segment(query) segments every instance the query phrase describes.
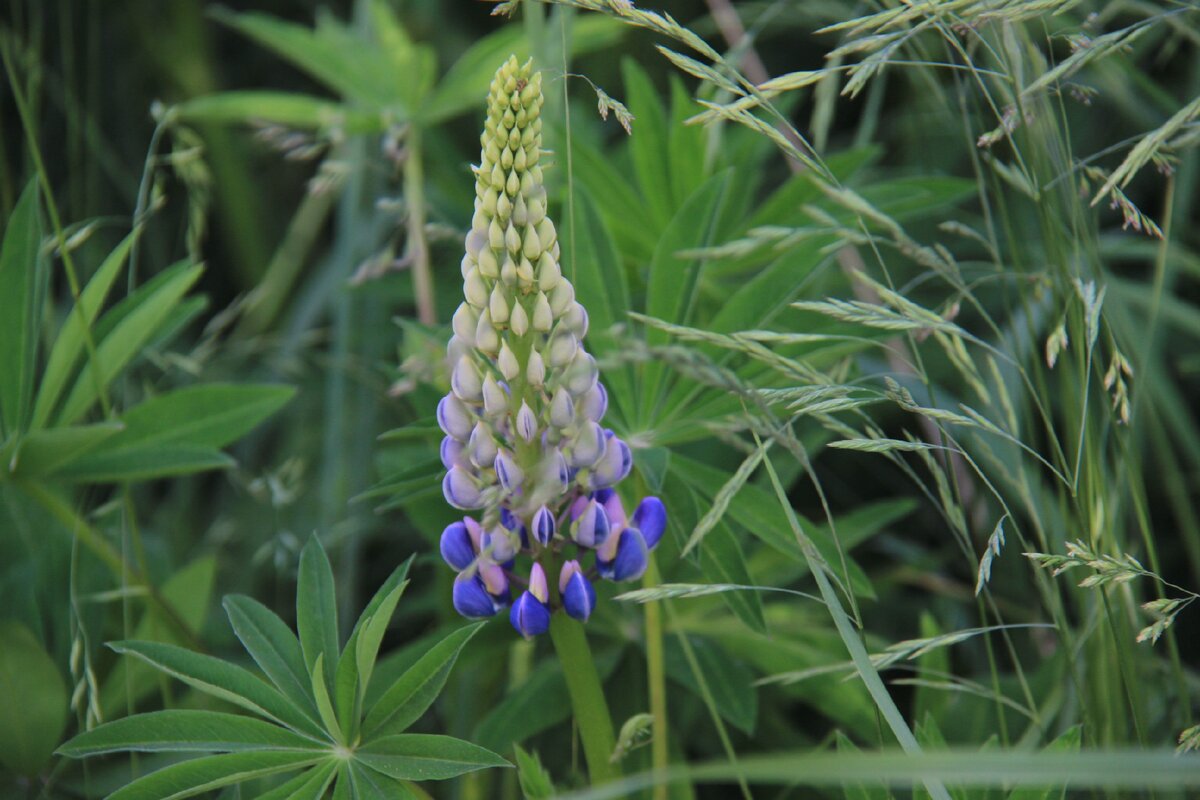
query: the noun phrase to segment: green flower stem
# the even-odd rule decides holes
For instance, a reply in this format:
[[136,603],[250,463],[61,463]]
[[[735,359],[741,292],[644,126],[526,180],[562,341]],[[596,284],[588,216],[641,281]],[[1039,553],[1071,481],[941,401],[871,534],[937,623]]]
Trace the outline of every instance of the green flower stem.
[[407,137],[407,158],[404,171],[404,183],[405,199],[408,210],[408,249],[412,259],[411,267],[413,278],[415,300],[419,321],[427,326],[436,324],[434,291],[428,244],[425,234],[426,215],[425,208],[423,155],[421,141],[421,132],[418,126],[412,124]]
[[[645,603],[644,610],[650,710],[653,717],[652,762],[655,771],[665,771],[669,765],[668,735],[662,617],[660,603]],[[643,587],[652,588],[659,584],[660,578],[653,554],[651,554],[647,571],[643,579]],[[656,785],[653,791],[654,800],[666,800],[669,792],[669,785],[664,782]]]
[[552,615],[550,633],[563,670],[580,734],[592,784],[596,785],[612,781],[621,776],[618,767],[610,761],[615,745],[615,737],[611,717],[583,627],[579,622],[560,612]]

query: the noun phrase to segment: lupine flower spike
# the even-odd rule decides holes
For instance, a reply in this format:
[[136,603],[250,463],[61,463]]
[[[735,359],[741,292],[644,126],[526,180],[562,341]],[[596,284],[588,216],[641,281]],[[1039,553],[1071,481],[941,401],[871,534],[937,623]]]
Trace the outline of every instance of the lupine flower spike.
[[[442,489],[450,506],[477,513],[447,527],[441,537],[441,556],[459,574],[454,587],[453,606],[466,617],[489,617],[510,602],[511,586],[526,586],[509,609],[511,623],[522,636],[531,637],[547,631],[553,611],[560,608],[575,619],[586,622],[597,605],[593,577],[619,581],[640,578],[647,566],[648,553],[661,540],[667,511],[659,499],[648,496],[628,518],[614,488],[633,468],[630,446],[601,424],[609,402],[594,359],[583,346],[589,318],[560,266],[560,249],[554,224],[548,216],[541,160],[541,74],[510,56],[491,83],[476,182],[475,210],[461,265],[465,298],[453,317],[453,333],[447,349],[452,389],[437,407],[437,421],[446,435],[440,451],[446,471]],[[562,563],[556,584],[549,583],[546,568]],[[517,575],[520,562],[533,560],[526,580]],[[591,568],[584,566],[594,550]]]

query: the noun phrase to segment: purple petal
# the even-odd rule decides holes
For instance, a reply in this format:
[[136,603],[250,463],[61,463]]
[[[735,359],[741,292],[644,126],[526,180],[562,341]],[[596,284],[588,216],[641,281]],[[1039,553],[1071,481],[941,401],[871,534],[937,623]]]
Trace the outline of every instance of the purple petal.
[[547,631],[550,624],[550,613],[548,607],[527,590],[521,594],[510,610],[510,621],[514,628],[524,637],[528,639]]
[[641,532],[648,548],[653,549],[660,541],[664,533],[667,521],[667,514],[664,503],[657,497],[648,496],[641,501],[632,518],[631,525]]
[[467,575],[463,573],[455,582],[453,590],[453,603],[455,610],[463,616],[472,619],[491,617],[496,613],[497,607],[478,575]]
[[594,609],[596,604],[596,592],[590,581],[579,571],[575,571],[568,580],[562,592],[563,607],[569,616],[582,622],[586,622]]

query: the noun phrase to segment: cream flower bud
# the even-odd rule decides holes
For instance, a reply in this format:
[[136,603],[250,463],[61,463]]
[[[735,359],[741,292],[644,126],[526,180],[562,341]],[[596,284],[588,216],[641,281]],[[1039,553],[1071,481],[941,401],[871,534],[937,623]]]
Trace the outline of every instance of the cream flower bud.
[[500,284],[494,286],[490,295],[488,306],[493,324],[505,324],[509,319],[509,306],[506,294]]
[[512,490],[519,488],[524,481],[524,472],[517,464],[515,459],[509,451],[501,449],[498,454],[493,465],[500,483],[505,489]]
[[560,328],[551,337],[546,352],[546,360],[549,367],[554,368],[566,367],[574,358],[578,347],[576,338],[570,331]]
[[543,250],[541,241],[536,230],[533,226],[527,226],[525,231],[523,243],[523,252],[526,258],[536,260],[541,254]]
[[508,409],[507,394],[491,374],[485,375],[482,393],[485,415],[489,417],[498,417],[506,414]]
[[579,431],[572,443],[569,458],[571,466],[582,468],[590,467],[602,457],[605,451],[606,440],[603,429],[595,422],[588,421]]
[[465,280],[470,271],[478,265],[474,257],[472,257],[470,253],[465,253],[460,263],[460,273],[464,280]]
[[532,319],[532,326],[535,331],[542,333],[548,333],[553,325],[553,315],[547,298],[544,292],[538,292],[534,300]]
[[475,346],[476,330],[478,323],[478,315],[470,305],[464,302],[460,304],[452,319],[452,329],[457,336],[469,345]]
[[537,232],[543,249],[549,250],[557,241],[557,233],[554,224],[549,218],[544,218],[537,226]]
[[513,333],[519,337],[523,336],[528,332],[529,326],[529,318],[522,304],[516,299],[513,304],[510,320],[510,326]]
[[565,428],[571,425],[575,417],[575,408],[571,395],[564,388],[560,387],[555,392],[551,401],[549,418],[551,425],[557,428]]
[[594,358],[580,347],[567,370],[566,377],[566,385],[569,391],[577,397],[583,395],[589,391],[596,385],[598,377],[598,369]]
[[520,365],[515,355],[508,345],[507,341],[502,341],[500,351],[497,361],[498,367],[506,380],[511,381],[515,379],[520,373]]
[[474,345],[488,355],[494,355],[498,352],[500,345],[499,336],[491,321],[490,311],[484,309],[479,315],[475,330]]
[[506,195],[501,195],[496,202],[496,213],[502,222],[508,219],[512,211],[513,205]]
[[522,256],[517,267],[517,277],[523,286],[531,284],[534,280],[535,276],[534,267],[527,257]]
[[563,317],[563,323],[581,340],[587,335],[589,320],[586,310],[581,304],[575,301],[567,310]]
[[574,289],[570,282],[564,279],[560,279],[551,291],[548,299],[552,310],[556,317],[565,313],[575,299]]
[[507,285],[511,285],[516,283],[518,278],[518,270],[516,265],[511,256],[506,254],[505,261],[500,272],[501,280]]
[[478,257],[478,265],[480,273],[485,277],[492,279],[499,277],[499,265],[495,253],[489,246],[480,250]]
[[561,270],[555,257],[549,253],[543,253],[538,260],[537,269],[537,276],[538,288],[544,292],[549,292],[557,286],[562,278]]
[[520,236],[513,225],[510,223],[504,234],[504,244],[510,254],[515,256],[521,249],[522,244]]
[[467,450],[470,460],[475,466],[480,468],[492,465],[498,453],[498,448],[490,429],[483,421],[478,421],[471,432],[467,445]]
[[545,381],[545,367],[543,358],[536,348],[531,349],[526,368],[526,378],[529,384],[536,388],[541,387]]
[[503,248],[505,243],[504,236],[504,231],[497,219],[493,218],[488,229],[488,243],[491,248],[495,249],[499,249]]
[[528,207],[523,196],[519,194],[513,206],[512,215],[512,219],[515,225],[524,225],[528,224],[529,215],[528,214]]
[[462,400],[472,402],[478,402],[482,400],[482,378],[472,358],[467,355],[463,355],[456,364],[451,376],[451,384],[454,394]]
[[477,268],[471,270],[464,282],[464,296],[470,304],[478,308],[482,308],[488,301],[488,292],[484,281]]

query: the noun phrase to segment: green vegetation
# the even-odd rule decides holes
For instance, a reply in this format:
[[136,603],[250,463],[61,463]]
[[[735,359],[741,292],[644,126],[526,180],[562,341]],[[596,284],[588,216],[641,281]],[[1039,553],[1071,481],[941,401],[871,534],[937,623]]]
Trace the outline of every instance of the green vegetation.
[[[7,798],[725,798],[1185,798],[1200,790],[1200,514],[1200,238],[1200,10],[1193,3],[970,0],[904,3],[557,0],[454,5],[427,0],[349,0],[238,11],[194,0],[155,4],[15,0],[1,22],[0,220],[0,796]],[[530,476],[547,441],[573,461],[562,486],[616,492],[608,512],[629,552],[603,549],[594,511],[515,545],[538,558],[505,571],[499,512],[534,510],[469,496],[489,539],[462,538],[466,562],[447,568],[443,532],[463,515],[447,504],[440,397],[476,395],[445,345],[477,307],[477,276],[505,315],[552,307],[544,325],[496,321],[509,354],[474,363],[500,374],[536,417],[521,445],[501,416],[487,428]],[[607,389],[604,422],[633,455],[629,474],[577,454],[575,410],[550,424],[552,389],[579,369],[528,371],[552,324],[579,334]],[[555,275],[487,273],[468,232],[479,222],[530,226],[490,246],[551,264],[570,284],[552,297]],[[491,94],[541,125],[507,151],[496,104],[480,147],[491,82],[501,65],[520,83]],[[667,525],[660,541],[623,522],[643,497],[661,498]],[[516,157],[542,174],[510,187],[470,168]],[[474,464],[482,492],[521,484]],[[486,601],[494,618],[468,623],[454,609]],[[484,388],[462,413],[489,416]]]

